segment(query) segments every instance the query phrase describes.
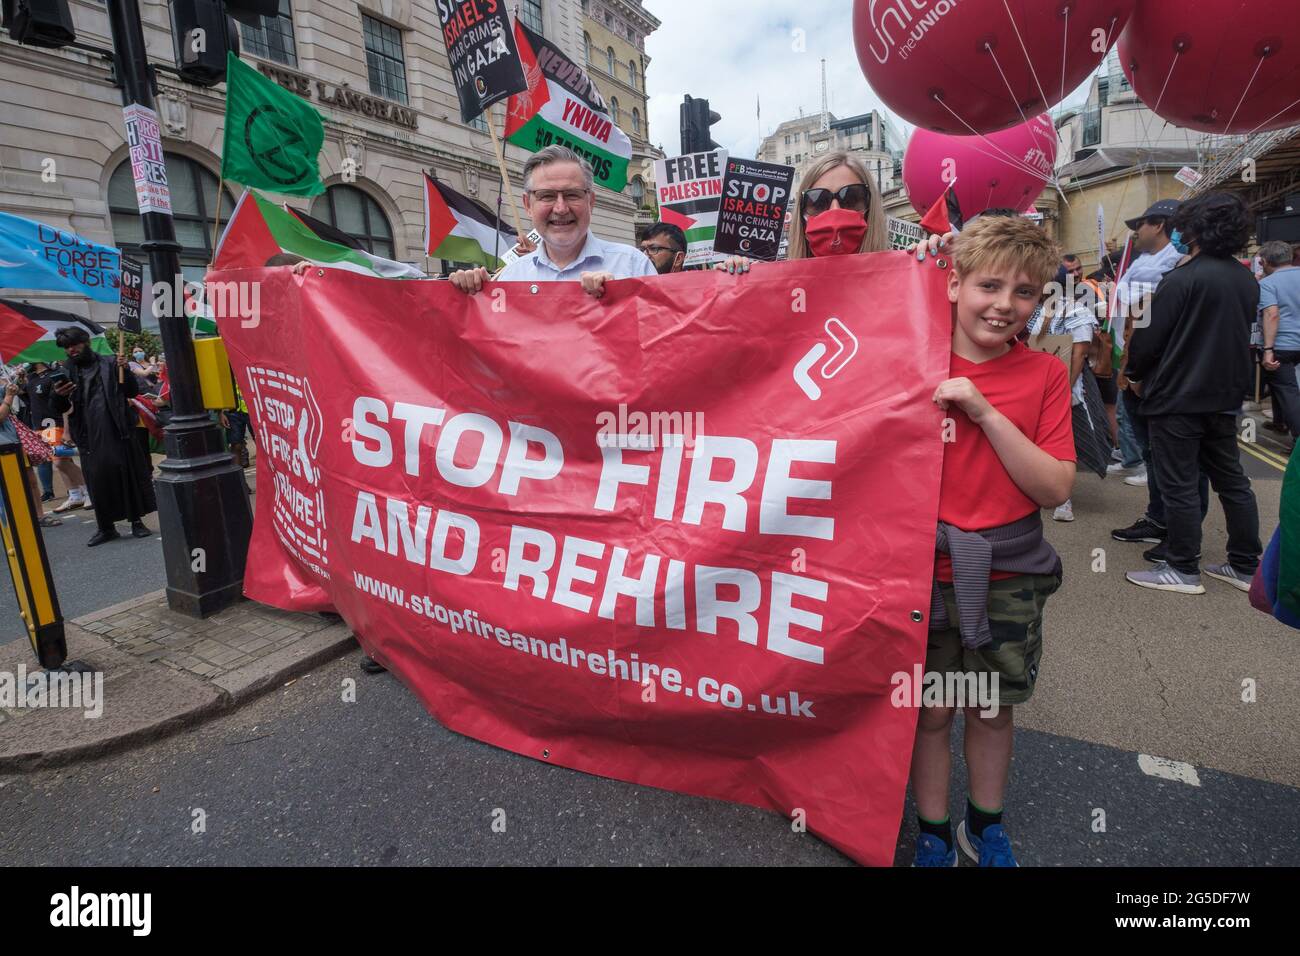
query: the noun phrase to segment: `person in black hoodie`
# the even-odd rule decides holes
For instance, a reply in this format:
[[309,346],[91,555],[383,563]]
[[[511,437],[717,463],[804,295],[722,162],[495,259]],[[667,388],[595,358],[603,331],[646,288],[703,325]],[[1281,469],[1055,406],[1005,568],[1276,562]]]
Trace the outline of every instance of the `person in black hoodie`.
[[1204,470],[1223,505],[1228,531],[1228,564],[1205,566],[1204,573],[1247,592],[1262,551],[1256,499],[1238,457],[1236,413],[1251,386],[1250,329],[1261,297],[1256,278],[1233,257],[1246,243],[1250,228],[1248,208],[1232,193],[1210,193],[1182,203],[1172,222],[1189,248],[1189,258],[1164,276],[1152,300],[1150,326],[1132,337],[1126,374],[1141,389],[1141,413],[1147,420],[1157,477],[1165,500],[1168,531],[1166,542],[1167,559],[1148,571],[1127,573],[1127,580],[1142,587],[1186,593],[1204,593],[1200,579],[1201,513],[1197,486],[1199,471]]

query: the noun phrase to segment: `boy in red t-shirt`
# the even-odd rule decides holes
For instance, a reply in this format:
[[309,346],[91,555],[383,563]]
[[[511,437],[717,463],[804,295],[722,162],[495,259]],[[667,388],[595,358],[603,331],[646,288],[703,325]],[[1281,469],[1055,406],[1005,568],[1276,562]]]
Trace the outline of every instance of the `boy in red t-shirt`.
[[955,312],[950,377],[937,387],[932,400],[947,412],[935,574],[925,682],[943,681],[943,705],[921,708],[911,768],[911,782],[920,824],[915,866],[957,866],[957,854],[948,813],[951,726],[959,703],[965,709],[965,751],[970,783],[966,818],[958,829],[956,843],[982,866],[1016,866],[1010,843],[1000,822],[1013,742],[1012,706],[1030,699],[1038,671],[1043,606],[1060,584],[1060,560],[1042,537],[1041,508],[1054,508],[1070,497],[1075,471],[1068,370],[1056,356],[1030,350],[1015,338],[1032,318],[1059,263],[1059,249],[1038,226],[1023,218],[981,217],[956,238],[948,290]]

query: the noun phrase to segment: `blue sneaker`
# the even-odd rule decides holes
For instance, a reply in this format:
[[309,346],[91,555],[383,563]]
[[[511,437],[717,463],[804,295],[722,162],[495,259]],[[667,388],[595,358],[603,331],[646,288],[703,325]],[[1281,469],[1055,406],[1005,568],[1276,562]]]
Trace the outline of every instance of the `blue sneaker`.
[[912,867],[958,867],[958,855],[955,848],[950,849],[942,839],[932,834],[921,833],[918,838]]
[[994,824],[986,827],[982,837],[976,837],[969,831],[966,819],[960,823],[957,833],[957,841],[965,853],[982,867],[1018,867],[1009,840],[1001,824]]

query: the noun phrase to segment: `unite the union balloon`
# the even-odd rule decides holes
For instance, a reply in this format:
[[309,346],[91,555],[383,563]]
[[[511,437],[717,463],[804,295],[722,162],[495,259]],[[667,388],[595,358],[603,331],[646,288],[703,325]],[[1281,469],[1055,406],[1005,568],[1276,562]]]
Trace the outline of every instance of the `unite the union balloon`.
[[1142,0],[1118,42],[1121,65],[1140,100],[1171,124],[1217,134],[1242,134],[1300,124],[1300,2],[1289,0],[1262,3],[1257,0]]
[[955,179],[955,190],[963,215],[969,218],[989,208],[1002,207],[1024,211],[1037,199],[1051,175],[1056,155],[1056,132],[1049,115],[1043,114],[1024,124],[983,136],[952,136],[919,129],[913,133],[904,156],[903,179],[912,205],[922,217]]
[[1099,64],[1121,33],[1133,11],[1135,0],[855,0],[853,26],[858,58],[869,85],[891,110],[919,128],[956,135],[987,133],[1023,123],[1061,101]]

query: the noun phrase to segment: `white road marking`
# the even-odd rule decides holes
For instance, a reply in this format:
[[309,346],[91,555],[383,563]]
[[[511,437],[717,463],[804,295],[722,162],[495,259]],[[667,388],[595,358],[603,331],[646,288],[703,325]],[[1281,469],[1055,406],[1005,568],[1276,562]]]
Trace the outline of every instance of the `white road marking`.
[[1147,775],[1180,782],[1199,787],[1201,784],[1195,767],[1187,763],[1145,754],[1138,754],[1138,764],[1141,770]]

